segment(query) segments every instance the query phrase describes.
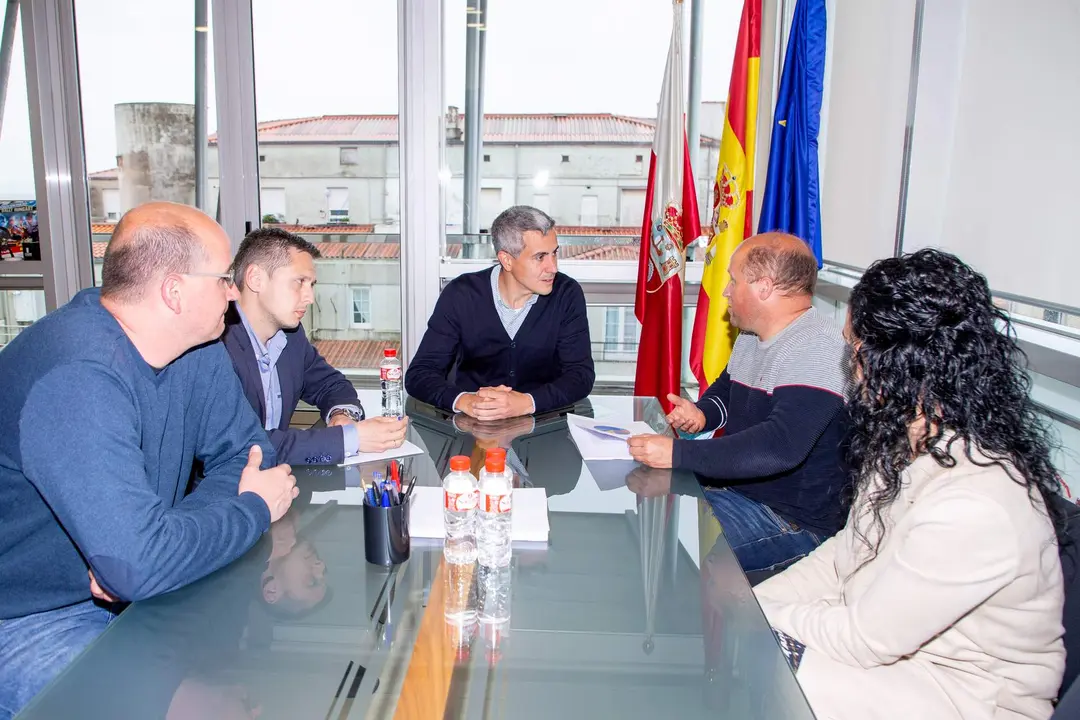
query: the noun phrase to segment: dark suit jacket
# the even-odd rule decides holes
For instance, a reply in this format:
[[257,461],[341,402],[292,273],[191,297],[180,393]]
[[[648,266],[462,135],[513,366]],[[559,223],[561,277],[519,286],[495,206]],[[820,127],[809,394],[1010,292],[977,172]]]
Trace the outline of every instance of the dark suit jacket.
[[517,391],[532,395],[538,414],[571,405],[583,399],[591,392],[595,378],[584,294],[578,282],[561,273],[556,274],[552,293],[538,298],[513,340],[507,334],[498,315],[491,287],[492,268],[459,276],[449,283],[440,295],[428,324],[428,328],[405,376],[405,388],[409,395],[425,403],[449,411],[461,392],[474,392],[483,386],[507,385]]
[[[353,405],[363,410],[354,387],[342,374],[327,363],[308,340],[301,325],[296,330],[286,331],[287,343],[276,365],[281,389],[282,411],[278,428],[268,431],[269,438],[276,450],[280,462],[299,465],[341,463],[344,458],[344,441],[342,427],[333,427],[302,430],[289,428],[292,415],[300,399],[317,407],[324,417],[336,405]],[[222,338],[249,402],[264,424],[266,416],[266,405],[255,352],[235,305],[231,305],[226,316],[226,328]]]

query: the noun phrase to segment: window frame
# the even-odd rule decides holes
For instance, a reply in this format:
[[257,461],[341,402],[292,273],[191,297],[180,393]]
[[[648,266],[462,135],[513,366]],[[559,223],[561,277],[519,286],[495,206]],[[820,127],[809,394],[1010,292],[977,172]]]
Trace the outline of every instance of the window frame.
[[[353,329],[371,329],[374,327],[373,318],[371,285],[349,285],[349,326]],[[365,297],[367,322],[356,322],[357,310],[356,306],[358,297],[358,293]],[[361,303],[361,316],[364,317],[363,303]]]

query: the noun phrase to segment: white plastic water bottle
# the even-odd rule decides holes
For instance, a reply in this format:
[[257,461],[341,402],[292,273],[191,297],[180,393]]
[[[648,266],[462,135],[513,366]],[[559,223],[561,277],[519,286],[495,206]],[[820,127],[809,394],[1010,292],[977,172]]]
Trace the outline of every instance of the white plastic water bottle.
[[509,564],[511,556],[512,475],[506,466],[506,451],[500,447],[486,451],[485,466],[481,471],[479,482],[479,498],[477,540],[479,562],[489,567],[503,567]]
[[458,564],[475,562],[477,555],[477,548],[475,536],[475,520],[478,498],[477,481],[470,471],[471,462],[469,456],[453,456],[450,461],[450,472],[443,481],[445,542],[444,547],[444,555],[448,562]]
[[404,415],[403,402],[403,374],[402,365],[397,356],[397,350],[393,348],[385,348],[384,357],[380,364],[380,373],[382,396],[382,416],[400,418]]

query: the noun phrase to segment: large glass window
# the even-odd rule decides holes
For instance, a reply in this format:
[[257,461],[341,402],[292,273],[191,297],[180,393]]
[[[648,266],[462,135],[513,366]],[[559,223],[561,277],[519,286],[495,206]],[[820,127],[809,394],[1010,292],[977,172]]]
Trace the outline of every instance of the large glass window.
[[[196,205],[196,188],[201,176],[206,188],[201,209],[216,215],[218,176],[215,144],[210,142],[216,127],[213,75],[212,29],[208,23],[196,29],[195,4],[190,0],[80,0],[75,3],[79,72],[86,160],[88,175],[95,283],[100,283],[100,263],[116,222],[128,210],[145,202],[161,200]],[[205,36],[207,79],[205,102],[206,137],[196,137],[196,33]],[[153,62],[139,62],[137,58],[152,58]],[[196,158],[199,145],[206,153]]]
[[[6,87],[6,104],[0,99],[0,189],[0,275],[7,273],[17,274],[20,260],[41,260],[36,203],[35,177],[31,150],[30,129],[21,22],[17,18],[11,38],[11,65],[2,87]],[[5,3],[6,12],[19,14],[18,4]],[[0,23],[5,18],[4,9],[0,9]],[[8,330],[0,328],[0,336]]]
[[393,0],[358,2],[315,0],[305,3],[301,12],[292,0],[257,0],[253,5],[253,19],[261,217],[264,225],[276,224],[313,242],[324,256],[317,263],[316,302],[303,321],[310,338],[328,361],[345,371],[356,383],[375,382],[383,348],[400,345],[400,233],[398,153],[397,3]]
[[0,290],[0,350],[24,329],[40,318],[44,316],[46,308],[44,290]]
[[[615,306],[600,298],[588,308],[595,360],[605,367],[598,374],[633,382],[638,326],[632,307],[656,112],[667,55],[672,4],[650,0],[576,2],[572,0],[480,4],[463,0],[444,0],[445,114],[445,269],[452,274],[484,268],[494,259],[488,229],[497,213],[517,203],[534,206],[550,214],[558,225],[561,270],[585,285],[588,301],[591,283],[602,283],[606,297],[623,292],[626,304]],[[703,222],[711,216],[711,193],[741,2],[705,7],[706,41],[702,80],[701,135],[696,186]],[[469,78],[469,32],[476,35],[484,65],[478,77]],[[480,113],[468,105],[479,87]],[[554,39],[562,51],[536,49]],[[475,117],[483,118],[477,138],[472,138]],[[689,33],[689,3],[683,25]]]

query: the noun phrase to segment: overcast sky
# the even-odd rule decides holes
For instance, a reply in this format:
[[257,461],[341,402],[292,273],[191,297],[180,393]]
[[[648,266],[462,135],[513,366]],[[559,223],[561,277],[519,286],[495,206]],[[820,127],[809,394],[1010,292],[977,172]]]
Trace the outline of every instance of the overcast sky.
[[[669,0],[488,0],[485,112],[602,112],[654,116],[673,19]],[[397,0],[254,0],[255,74],[259,121],[327,114],[397,113]],[[114,104],[125,102],[194,102],[193,2],[187,0],[75,0],[87,163],[90,172],[115,167]],[[32,156],[20,25],[15,46],[7,102],[0,139],[0,200],[34,197]],[[703,101],[723,101],[726,96],[742,0],[708,0],[704,6]],[[445,104],[464,106],[465,0],[445,0]],[[212,84],[210,130],[216,127]],[[688,32],[690,7],[688,1],[684,25]]]

